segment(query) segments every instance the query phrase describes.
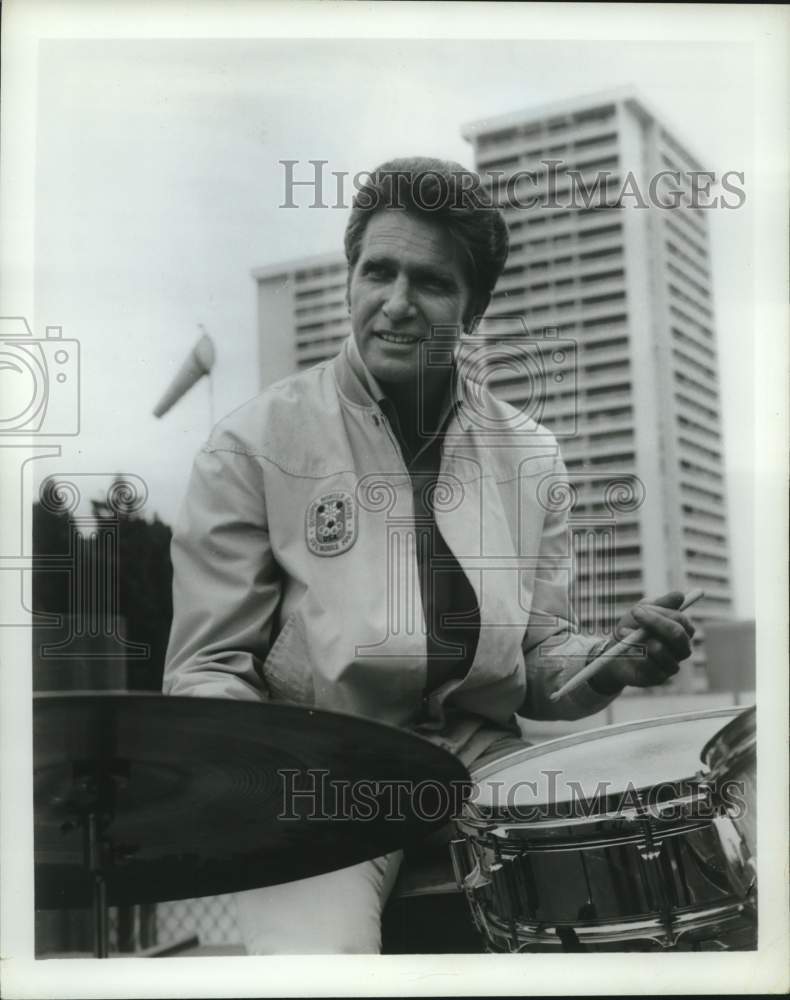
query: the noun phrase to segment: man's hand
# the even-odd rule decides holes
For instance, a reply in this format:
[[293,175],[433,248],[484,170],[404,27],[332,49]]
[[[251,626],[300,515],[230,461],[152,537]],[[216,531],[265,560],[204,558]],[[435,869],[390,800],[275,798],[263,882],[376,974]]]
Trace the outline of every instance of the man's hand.
[[638,604],[623,616],[616,627],[614,639],[610,646],[635,629],[643,629],[649,637],[641,645],[645,653],[641,656],[623,656],[613,659],[588,681],[597,692],[607,695],[617,693],[626,685],[647,687],[663,683],[679,671],[679,663],[691,654],[691,638],[696,630],[684,613],[678,610],[685,597],[681,592],[671,592],[652,601]]

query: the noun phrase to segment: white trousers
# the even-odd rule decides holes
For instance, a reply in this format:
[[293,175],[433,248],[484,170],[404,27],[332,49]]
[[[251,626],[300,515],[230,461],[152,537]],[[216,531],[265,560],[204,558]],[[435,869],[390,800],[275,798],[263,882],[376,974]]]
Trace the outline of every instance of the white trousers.
[[[381,917],[384,906],[395,883],[403,856],[402,850],[397,852],[333,872],[294,882],[242,892],[235,895],[238,921],[248,955],[301,954],[378,954],[381,950]],[[529,744],[507,732],[473,761],[476,768],[505,753]]]
[[238,921],[247,955],[284,954],[378,954],[381,950],[381,913],[396,880],[403,854],[401,850],[391,854],[336,871],[297,881],[243,892],[235,894]]

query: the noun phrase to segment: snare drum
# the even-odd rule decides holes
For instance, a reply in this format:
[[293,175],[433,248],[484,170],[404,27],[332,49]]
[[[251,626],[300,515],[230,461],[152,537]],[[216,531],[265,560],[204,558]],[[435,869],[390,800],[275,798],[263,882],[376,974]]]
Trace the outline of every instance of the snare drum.
[[719,812],[714,821],[730,871],[731,878],[744,896],[755,902],[757,871],[756,815],[757,805],[756,782],[756,708],[752,707],[742,711],[710,740],[702,750],[702,760],[708,770],[706,777],[710,784],[714,803]]
[[489,951],[607,950],[714,947],[753,947],[753,917],[731,881],[713,819],[708,786],[698,780],[700,749],[736,710],[725,709],[627,723],[578,734],[514,752],[473,772],[475,788],[456,823],[458,836],[451,845],[456,877],[467,898],[475,923]]

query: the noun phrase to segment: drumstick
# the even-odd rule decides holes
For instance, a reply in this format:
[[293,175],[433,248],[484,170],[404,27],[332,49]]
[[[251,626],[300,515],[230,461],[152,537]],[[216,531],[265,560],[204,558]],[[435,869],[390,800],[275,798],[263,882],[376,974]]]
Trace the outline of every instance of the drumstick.
[[[640,644],[648,638],[649,633],[644,628],[639,628],[630,632],[613,646],[602,653],[583,668],[558,689],[550,695],[550,701],[555,702],[563,695],[574,689],[599,671],[606,663],[622,654],[631,646]],[[706,593],[700,589],[689,591],[678,610],[684,611],[703,597]]]

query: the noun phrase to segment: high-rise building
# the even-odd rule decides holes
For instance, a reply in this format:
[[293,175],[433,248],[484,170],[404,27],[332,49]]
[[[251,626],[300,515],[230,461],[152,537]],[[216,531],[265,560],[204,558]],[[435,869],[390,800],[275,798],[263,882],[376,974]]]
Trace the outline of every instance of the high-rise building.
[[[706,209],[676,205],[679,191],[689,194],[690,174],[705,168],[633,92],[620,91],[486,119],[466,126],[462,135],[473,144],[475,165],[506,214],[511,240],[510,255],[481,329],[502,343],[522,335],[539,346],[538,380],[534,359],[521,371],[511,363],[489,369],[488,385],[516,406],[531,409],[558,436],[575,495],[570,515],[575,540],[576,606],[584,629],[606,627],[637,600],[672,590],[705,589],[706,595],[691,614],[698,626],[691,669],[683,672],[676,683],[687,691],[705,688],[704,625],[732,615],[721,411]],[[255,272],[259,298],[259,333],[262,385],[333,355],[350,329],[345,301],[346,265],[340,252]]]
[[261,387],[269,385],[283,377],[313,365],[337,353],[343,340],[351,332],[346,300],[346,262],[343,251],[254,270],[253,275],[257,284],[258,311],[259,377]]
[[[616,616],[640,598],[674,589],[704,588],[706,596],[692,612],[699,627],[693,663],[699,668],[681,679],[690,690],[704,686],[704,623],[732,615],[722,429],[707,209],[681,205],[676,191],[691,196],[692,174],[706,168],[631,91],[620,91],[488,119],[464,127],[463,134],[473,145],[476,168],[501,195],[511,238],[510,256],[488,312],[489,317],[522,316],[531,332],[547,327],[576,345],[574,392],[547,376],[542,421],[559,435],[565,460],[579,497],[571,516],[581,527],[577,571],[580,590]],[[601,493],[624,474],[638,477],[645,495],[637,509],[616,511],[613,549],[604,555],[584,540],[584,523],[608,512],[601,510]],[[500,393],[519,405],[526,387],[504,373]],[[577,602],[582,618],[590,618],[583,601]],[[522,208],[532,194],[536,207]],[[602,179],[599,193],[593,193],[595,179]]]

